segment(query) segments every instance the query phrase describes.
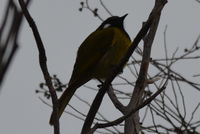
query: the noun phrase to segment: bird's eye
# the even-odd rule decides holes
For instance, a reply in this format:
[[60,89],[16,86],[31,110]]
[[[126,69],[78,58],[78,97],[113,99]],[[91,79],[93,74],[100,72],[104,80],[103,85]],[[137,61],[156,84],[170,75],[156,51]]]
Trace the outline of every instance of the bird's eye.
[[103,28],[103,29],[107,28],[111,26],[112,25],[108,23],[104,25]]

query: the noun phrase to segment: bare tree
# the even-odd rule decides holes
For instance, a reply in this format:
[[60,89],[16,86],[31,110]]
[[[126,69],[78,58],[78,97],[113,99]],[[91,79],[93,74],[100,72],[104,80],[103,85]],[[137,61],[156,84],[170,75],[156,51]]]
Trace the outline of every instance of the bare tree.
[[[167,25],[164,34],[164,47],[165,53],[164,58],[155,59],[151,58],[151,50],[159,22],[162,9],[168,1],[164,0],[155,0],[155,4],[147,20],[143,24],[142,28],[134,39],[130,48],[118,66],[114,68],[112,73],[97,91],[95,87],[87,87],[98,92],[92,104],[83,99],[79,96],[75,95],[79,100],[87,105],[89,109],[89,113],[87,115],[72,106],[69,106],[76,112],[66,112],[69,114],[79,119],[85,121],[81,132],[82,134],[103,133],[109,133],[113,134],[118,133],[132,134],[145,133],[164,133],[162,134],[175,133],[179,134],[186,133],[190,133],[192,134],[199,133],[200,120],[194,120],[195,115],[199,109],[199,105],[198,103],[190,115],[190,118],[188,119],[187,107],[185,103],[184,92],[183,94],[182,90],[185,84],[198,91],[200,90],[200,83],[196,82],[184,77],[185,76],[172,68],[175,65],[179,62],[191,60],[199,60],[200,56],[197,54],[199,51],[199,40],[200,36],[199,35],[191,48],[186,48],[181,55],[177,56],[178,48],[170,55],[167,48],[166,35],[167,37]],[[45,54],[45,50],[36,25],[35,24],[22,0],[19,0],[24,14],[33,32],[39,52],[39,56],[40,66],[44,76],[45,82],[40,84],[40,89],[35,91],[38,93],[43,93],[46,98],[52,98],[53,109],[56,119],[57,111],[57,96],[55,91],[61,91],[67,88],[67,84],[62,83],[55,74],[52,78],[50,75],[46,63],[47,59]],[[121,112],[122,116],[112,121],[108,120],[104,115],[98,112],[99,107],[106,92],[117,110]],[[91,9],[88,0],[80,3],[81,5],[80,11],[87,9],[93,13],[97,17],[101,20],[103,20],[101,16],[98,13],[98,8]],[[133,79],[129,80],[121,75],[117,76],[117,75],[125,64]],[[122,89],[126,84],[133,88],[132,92],[127,92],[120,90],[119,85]],[[54,126],[54,133],[59,134],[59,121],[58,118]],[[101,5],[112,17],[112,13],[108,9],[104,3],[100,0]],[[115,78],[119,79],[123,82],[117,83],[112,83]],[[172,96],[167,93],[166,88],[172,90]],[[142,39],[144,47],[137,46]],[[128,106],[121,103],[125,100],[128,100]],[[149,68],[156,70],[152,73],[148,72]],[[45,104],[49,105],[45,100],[41,99]],[[194,77],[199,77],[199,74],[195,74]],[[137,56],[132,56],[134,51]],[[151,124],[147,121],[151,119]],[[124,126],[124,130],[120,128]],[[163,123],[160,123],[160,119]]]

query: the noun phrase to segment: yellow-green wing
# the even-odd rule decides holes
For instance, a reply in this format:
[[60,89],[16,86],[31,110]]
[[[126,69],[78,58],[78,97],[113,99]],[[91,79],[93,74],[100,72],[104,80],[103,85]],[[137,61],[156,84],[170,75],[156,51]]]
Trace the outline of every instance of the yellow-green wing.
[[70,82],[75,81],[81,77],[87,77],[84,79],[88,79],[88,77],[92,77],[89,79],[93,78],[92,74],[93,70],[98,63],[98,62],[111,47],[112,47],[114,39],[113,39],[115,35],[114,30],[115,32],[114,28],[105,28],[107,29],[97,30],[88,36],[84,42],[81,45],[78,50],[77,55],[77,56]]

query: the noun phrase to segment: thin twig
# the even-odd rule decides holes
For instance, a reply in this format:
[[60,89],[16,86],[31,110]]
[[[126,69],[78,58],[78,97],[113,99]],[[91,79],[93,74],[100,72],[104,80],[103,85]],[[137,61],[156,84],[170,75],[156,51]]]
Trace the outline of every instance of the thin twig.
[[110,16],[113,16],[109,9],[107,8],[102,0],[100,0],[100,3],[102,6]]
[[114,90],[112,86],[111,85],[108,91],[107,90],[108,95],[116,108],[121,112],[124,114],[125,112],[125,107],[118,99],[114,92]]
[[[167,41],[166,40],[167,36],[166,38],[167,34],[166,36],[167,29],[167,25],[165,26],[164,35],[163,33],[164,37],[164,45],[165,55],[165,59],[168,59],[168,55],[167,46]],[[168,60],[166,60],[166,64],[168,67]]]

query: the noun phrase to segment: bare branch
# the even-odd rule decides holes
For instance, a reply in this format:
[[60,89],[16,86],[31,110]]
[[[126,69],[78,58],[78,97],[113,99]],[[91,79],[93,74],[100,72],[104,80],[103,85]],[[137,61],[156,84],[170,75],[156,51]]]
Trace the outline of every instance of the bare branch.
[[113,16],[109,9],[107,8],[102,0],[100,0],[100,3],[102,6],[110,16]]
[[47,85],[49,89],[49,91],[51,95],[53,106],[53,113],[55,118],[54,129],[54,134],[58,134],[60,133],[59,124],[59,120],[57,115],[58,111],[58,101],[56,93],[54,87],[53,87],[50,75],[48,71],[47,62],[46,64],[47,60],[45,50],[42,40],[38,31],[37,27],[29,13],[23,0],[19,0],[20,5],[22,9],[24,15],[32,30],[38,48],[39,54],[39,61],[42,72]]
[[[152,9],[151,15],[154,14],[155,16],[154,20],[152,20],[152,24],[148,33],[143,39],[144,41],[144,48],[143,52],[142,61],[140,69],[138,78],[130,101],[127,107],[127,112],[131,111],[133,109],[142,103],[144,90],[146,86],[147,82],[147,74],[149,66],[150,61],[151,49],[155,36],[159,22],[162,8],[163,8],[167,1],[157,0],[155,2],[155,4],[153,10]],[[139,115],[139,111],[138,111],[135,113],[129,118],[126,119],[125,124],[125,132],[126,134],[139,133],[140,129]],[[145,26],[145,23],[144,24]]]
[[115,120],[108,123],[103,124],[99,124],[97,123],[92,129],[90,134],[92,134],[92,131],[93,133],[96,129],[101,128],[109,127],[115,125],[117,125],[121,123],[131,115],[133,114],[140,109],[144,107],[150,103],[151,103],[151,101],[155,99],[166,87],[168,80],[166,80],[162,88],[157,91],[157,92],[147,99],[141,104],[137,107],[131,111],[127,114]]
[[[23,18],[23,16],[22,12],[18,11],[17,7],[13,0],[9,0],[8,2],[7,0],[7,5],[5,9],[5,13],[3,18],[2,19],[2,23],[0,27],[0,88],[3,81],[3,79],[8,69],[13,58],[15,54],[18,49],[18,40],[19,30],[20,30]],[[31,0],[27,0],[26,5],[27,6],[29,5],[30,1]]]
[[114,90],[112,86],[111,85],[108,91],[107,90],[108,95],[116,108],[121,112],[124,114],[125,114],[125,107],[118,99],[114,92]]

